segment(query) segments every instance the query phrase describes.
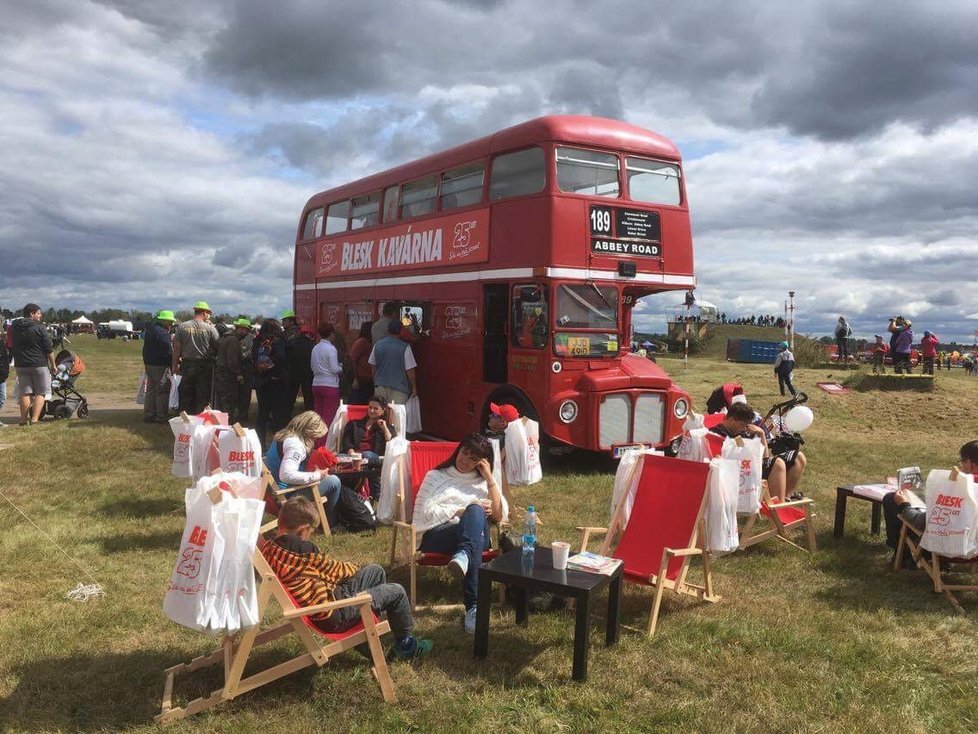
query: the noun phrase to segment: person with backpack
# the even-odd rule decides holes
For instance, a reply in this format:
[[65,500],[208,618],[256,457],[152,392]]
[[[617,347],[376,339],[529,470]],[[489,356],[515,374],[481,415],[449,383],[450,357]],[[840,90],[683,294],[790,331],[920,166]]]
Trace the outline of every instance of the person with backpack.
[[[839,364],[846,364],[850,356],[848,345],[848,340],[852,332],[844,316],[840,316],[836,325],[834,333],[837,347],[838,360]],[[782,395],[784,394],[782,389]]]
[[[1,411],[6,401],[6,382],[9,376],[10,364],[10,353],[7,347],[5,338],[0,338],[0,409]],[[6,427],[6,424],[0,421],[0,428]]]
[[792,396],[796,396],[796,391],[792,383],[792,374],[795,364],[795,360],[792,352],[790,351],[788,342],[784,341],[779,344],[779,353],[776,358],[774,364],[774,373],[778,378],[780,393],[784,397],[786,387]]
[[290,399],[288,361],[282,327],[277,320],[269,318],[263,322],[252,348],[252,357],[254,369],[254,380],[258,406],[255,428],[263,448],[267,448],[265,437],[268,429],[274,433],[284,428],[291,417],[293,403]]

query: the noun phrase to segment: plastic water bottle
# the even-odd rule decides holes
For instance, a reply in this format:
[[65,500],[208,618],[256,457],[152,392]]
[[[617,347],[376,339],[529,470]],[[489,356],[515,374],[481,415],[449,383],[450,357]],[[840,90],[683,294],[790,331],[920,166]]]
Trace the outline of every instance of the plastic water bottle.
[[537,516],[533,505],[527,507],[524,526],[524,532],[522,540],[522,551],[524,556],[533,556],[536,543]]

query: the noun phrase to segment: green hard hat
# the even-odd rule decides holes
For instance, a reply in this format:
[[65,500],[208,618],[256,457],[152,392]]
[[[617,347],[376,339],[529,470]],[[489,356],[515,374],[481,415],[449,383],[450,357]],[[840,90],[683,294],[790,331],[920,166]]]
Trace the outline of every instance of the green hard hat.
[[281,319],[292,318],[296,318],[296,314],[294,310],[290,309],[287,309],[283,311]]
[[162,321],[175,322],[176,320],[172,311],[170,310],[160,310],[155,317],[157,321]]
[[199,301],[194,304],[193,311],[204,311],[211,312],[211,308],[209,306],[206,301]]
[[238,327],[242,327],[250,329],[252,325],[248,319],[244,318],[239,318],[233,322],[233,326]]

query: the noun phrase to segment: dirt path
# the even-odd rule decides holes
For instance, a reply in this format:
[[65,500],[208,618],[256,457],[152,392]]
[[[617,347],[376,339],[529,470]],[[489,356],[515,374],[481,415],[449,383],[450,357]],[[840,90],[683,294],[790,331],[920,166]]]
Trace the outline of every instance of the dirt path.
[[[91,415],[95,416],[104,411],[132,411],[135,418],[142,410],[142,406],[136,404],[132,398],[121,397],[118,393],[98,393],[94,392],[88,393],[81,393],[87,398]],[[0,420],[6,423],[16,423],[19,418],[19,410],[16,397],[8,383],[8,393],[6,403],[0,411]]]

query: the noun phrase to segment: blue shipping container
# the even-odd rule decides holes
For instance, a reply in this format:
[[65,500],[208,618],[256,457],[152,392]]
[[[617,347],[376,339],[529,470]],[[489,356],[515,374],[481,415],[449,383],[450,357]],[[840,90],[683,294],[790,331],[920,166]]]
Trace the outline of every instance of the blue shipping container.
[[773,342],[743,339],[728,339],[728,360],[735,351],[736,356],[733,361],[744,363],[773,363],[778,353],[779,342]]

